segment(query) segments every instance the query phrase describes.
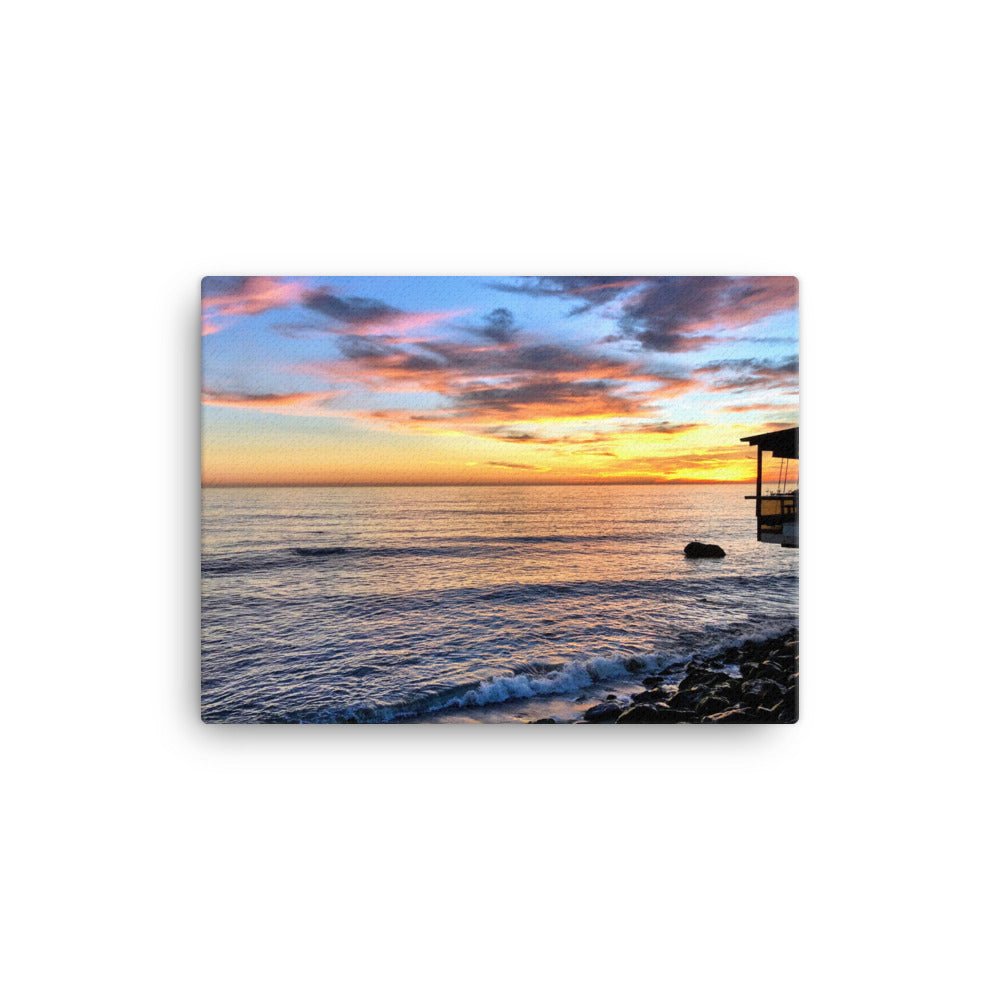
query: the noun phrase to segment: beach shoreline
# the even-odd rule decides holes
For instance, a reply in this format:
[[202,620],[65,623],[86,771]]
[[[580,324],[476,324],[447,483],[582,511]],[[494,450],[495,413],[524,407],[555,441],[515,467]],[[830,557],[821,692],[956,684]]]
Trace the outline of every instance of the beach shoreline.
[[799,668],[798,627],[794,627],[773,638],[746,641],[729,647],[711,656],[696,655],[679,667],[670,668],[669,674],[649,674],[640,678],[641,669],[637,670],[635,691],[621,696],[609,694],[605,700],[581,707],[579,716],[569,720],[558,720],[551,717],[534,720],[529,724],[560,723],[607,724],[793,724],[799,720],[798,672]]

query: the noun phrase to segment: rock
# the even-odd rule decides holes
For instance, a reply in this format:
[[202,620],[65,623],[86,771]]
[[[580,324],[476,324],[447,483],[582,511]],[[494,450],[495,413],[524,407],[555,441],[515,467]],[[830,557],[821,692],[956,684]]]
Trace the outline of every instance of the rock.
[[661,689],[654,689],[637,693],[632,698],[632,704],[650,703],[667,700],[668,694]]
[[634,657],[631,657],[624,661],[624,666],[627,671],[634,673],[645,669],[645,664],[641,661]]
[[743,707],[736,707],[714,714],[703,719],[703,723],[718,724],[741,724],[756,722],[753,711]]
[[742,686],[743,681],[738,678],[731,678],[727,685],[713,689],[713,693],[728,698],[731,703],[737,703],[741,700]]
[[779,637],[765,640],[749,640],[710,656],[704,654],[692,656],[687,662],[670,665],[657,664],[655,674],[648,674],[653,661],[644,664],[634,656],[629,662],[632,672],[638,674],[645,689],[618,706],[624,711],[615,721],[650,723],[792,723],[798,720],[798,632],[792,628]]
[[698,714],[704,717],[725,711],[731,707],[729,700],[714,693],[713,692],[700,700],[696,707]]
[[710,688],[730,683],[731,676],[721,671],[693,669],[681,680],[678,686],[678,690],[685,690],[697,687],[703,687]]
[[684,553],[686,558],[721,558],[725,557],[726,553],[720,546],[713,544],[705,544],[698,542],[692,542],[685,545]]
[[605,702],[592,707],[585,712],[583,717],[585,721],[593,723],[613,723],[622,713],[622,707],[616,704]]
[[547,717],[542,719],[534,720],[531,724],[555,724],[555,718]]
[[668,707],[660,707],[657,711],[657,722],[661,723],[672,724],[687,723],[696,721],[696,716],[694,712],[680,710]]
[[686,711],[692,710],[697,706],[698,702],[704,698],[706,694],[705,690],[693,689],[687,689],[685,690],[680,690],[667,701],[667,705],[671,708]]
[[770,679],[754,679],[744,681],[741,687],[741,700],[748,706],[755,707],[772,708],[782,701],[786,693],[786,689],[780,684]]
[[610,694],[606,696],[605,702],[614,702],[618,700],[616,694]]
[[797,723],[799,717],[797,701],[790,704],[786,702],[779,705],[775,711],[777,714],[777,721],[784,724],[792,724]]
[[788,671],[782,668],[781,665],[770,659],[761,663],[756,675],[756,679],[764,679],[773,680],[782,683],[785,681]]
[[659,713],[654,707],[650,705],[641,704],[633,707],[624,712],[615,720],[616,724],[639,724],[656,723],[660,722]]

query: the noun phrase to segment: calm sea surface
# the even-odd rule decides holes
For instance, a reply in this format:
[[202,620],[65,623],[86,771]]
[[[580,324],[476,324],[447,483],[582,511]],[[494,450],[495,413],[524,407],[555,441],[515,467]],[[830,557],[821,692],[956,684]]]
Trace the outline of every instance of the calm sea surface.
[[[777,634],[798,621],[798,552],[756,542],[750,488],[738,486],[646,486],[269,488],[203,489],[202,622],[202,715],[210,722],[523,721],[548,716],[571,722],[583,708],[635,682],[635,660],[654,671],[740,639]],[[686,560],[682,548],[691,540],[719,543],[728,552],[725,560]]]

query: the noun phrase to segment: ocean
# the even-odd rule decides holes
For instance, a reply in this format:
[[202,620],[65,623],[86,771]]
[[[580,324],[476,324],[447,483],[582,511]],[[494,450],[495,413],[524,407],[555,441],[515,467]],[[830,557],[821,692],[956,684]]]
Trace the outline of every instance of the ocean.
[[[212,723],[481,722],[577,721],[589,704],[636,690],[638,679],[748,639],[776,636],[798,622],[798,551],[756,542],[752,487],[735,485],[206,488],[202,490],[202,719]],[[719,543],[728,553],[722,560],[688,560],[682,553],[687,541]]]

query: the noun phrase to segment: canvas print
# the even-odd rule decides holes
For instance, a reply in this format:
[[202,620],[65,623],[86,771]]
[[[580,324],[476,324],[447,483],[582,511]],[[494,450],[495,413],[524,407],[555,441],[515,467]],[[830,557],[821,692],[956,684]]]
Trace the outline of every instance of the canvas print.
[[257,277],[206,277],[202,283],[202,719],[208,723],[263,724],[788,724],[798,720],[798,281],[793,277],[687,276],[633,277]]

